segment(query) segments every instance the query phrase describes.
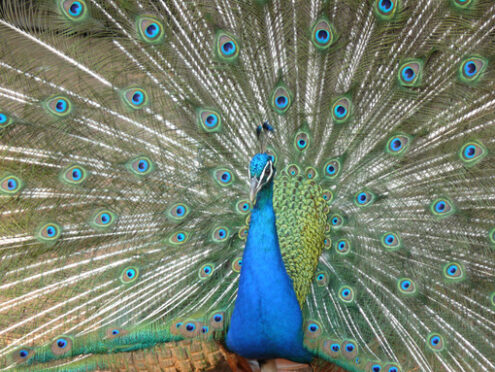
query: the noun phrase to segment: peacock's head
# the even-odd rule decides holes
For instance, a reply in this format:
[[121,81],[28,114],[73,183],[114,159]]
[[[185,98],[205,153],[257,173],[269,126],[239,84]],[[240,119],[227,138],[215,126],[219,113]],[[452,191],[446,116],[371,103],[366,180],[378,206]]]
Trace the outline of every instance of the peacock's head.
[[271,182],[275,170],[273,166],[272,159],[268,154],[264,153],[258,153],[252,158],[249,169],[250,184],[250,198],[251,202],[254,202],[256,195],[263,187]]

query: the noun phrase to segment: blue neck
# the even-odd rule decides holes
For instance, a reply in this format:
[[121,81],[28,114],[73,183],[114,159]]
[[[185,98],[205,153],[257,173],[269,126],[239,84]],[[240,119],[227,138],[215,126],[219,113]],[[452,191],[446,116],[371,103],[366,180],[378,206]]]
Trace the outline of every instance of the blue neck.
[[257,202],[252,212],[249,231],[244,253],[237,297],[227,336],[227,345],[229,349],[244,357],[252,359],[261,359],[284,358],[296,361],[307,362],[311,360],[311,355],[303,349],[302,314],[293,287],[292,282],[286,271],[280,252],[272,200],[273,192],[273,185],[271,181],[257,194]]

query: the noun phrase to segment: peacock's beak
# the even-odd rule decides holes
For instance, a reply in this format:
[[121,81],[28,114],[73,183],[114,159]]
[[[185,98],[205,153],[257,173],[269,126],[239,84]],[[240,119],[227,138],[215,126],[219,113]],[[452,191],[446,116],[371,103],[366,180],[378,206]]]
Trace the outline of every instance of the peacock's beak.
[[252,177],[250,181],[250,193],[249,195],[251,204],[254,204],[257,192],[259,191],[259,186],[261,181],[256,178],[257,177]]

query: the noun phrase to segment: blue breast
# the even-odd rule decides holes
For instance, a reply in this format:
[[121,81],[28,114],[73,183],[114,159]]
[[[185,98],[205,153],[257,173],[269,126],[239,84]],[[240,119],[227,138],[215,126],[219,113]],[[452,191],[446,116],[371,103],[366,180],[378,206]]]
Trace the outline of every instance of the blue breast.
[[302,314],[290,278],[287,273],[280,253],[272,201],[272,185],[268,185],[258,194],[258,201],[252,212],[249,231],[244,253],[237,298],[226,339],[227,345],[230,350],[242,356],[252,359],[261,359],[284,358],[300,362],[308,362],[313,357],[303,347]]

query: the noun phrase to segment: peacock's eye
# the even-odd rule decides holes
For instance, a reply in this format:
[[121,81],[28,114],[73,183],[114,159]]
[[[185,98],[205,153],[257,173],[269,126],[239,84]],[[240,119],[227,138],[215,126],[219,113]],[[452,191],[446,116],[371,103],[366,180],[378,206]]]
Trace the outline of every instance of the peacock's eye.
[[215,40],[215,52],[218,58],[223,62],[232,63],[238,58],[240,50],[239,45],[236,40],[232,34],[222,31],[218,31]]
[[405,152],[405,151],[408,147],[410,140],[409,136],[403,135],[395,135],[389,139],[386,146],[386,150],[389,154],[394,155],[399,155]]
[[51,350],[54,354],[59,356],[62,355],[69,353],[72,348],[72,340],[68,337],[63,336],[58,338],[53,342],[51,346]]
[[320,325],[315,321],[308,321],[306,324],[305,333],[305,337],[314,339],[320,336],[322,332],[322,329]]
[[432,351],[437,352],[442,351],[444,347],[444,343],[443,336],[437,333],[432,333],[428,336],[427,343],[428,346]]
[[88,174],[88,173],[84,167],[78,165],[74,165],[64,170],[60,176],[60,180],[64,183],[66,184],[77,185],[83,183],[86,178],[87,178]]
[[141,156],[130,161],[127,166],[130,171],[136,175],[141,176],[143,176],[149,174],[154,168],[153,164],[149,158],[145,156]]
[[62,0],[59,4],[59,8],[64,16],[69,20],[75,22],[79,22],[85,19],[88,15],[88,8],[85,0]]
[[282,115],[282,114],[286,113],[290,106],[292,102],[292,96],[290,92],[286,86],[282,84],[275,88],[272,94],[272,98],[271,100],[272,106],[277,113]]
[[407,295],[411,295],[416,293],[416,286],[414,282],[411,279],[407,278],[400,278],[397,283],[398,288],[401,293]]
[[444,276],[447,279],[453,281],[459,281],[463,279],[464,277],[464,270],[462,266],[459,263],[455,262],[450,262],[445,265],[443,270]]
[[140,88],[131,88],[124,91],[122,95],[122,98],[125,104],[130,108],[134,110],[137,110],[142,108],[148,104],[148,96],[145,90]]
[[151,44],[155,44],[159,43],[163,40],[165,35],[164,30],[163,24],[157,18],[150,16],[140,16],[137,20],[137,28],[138,34],[142,40],[146,42]]
[[199,127],[203,130],[210,133],[217,132],[221,130],[221,121],[220,114],[216,110],[210,109],[205,109],[201,108],[197,110],[197,122]]
[[214,178],[217,183],[222,187],[229,186],[232,184],[234,179],[233,174],[230,170],[224,169],[217,169],[214,173]]
[[371,205],[374,200],[374,194],[368,191],[363,191],[358,193],[357,193],[355,197],[355,204],[360,207]]
[[332,106],[332,113],[333,121],[337,124],[341,124],[347,122],[350,117],[350,111],[352,107],[352,104],[349,98],[345,97],[340,97],[342,98],[337,99]]
[[421,83],[423,63],[421,60],[410,60],[402,64],[399,69],[399,74],[398,81],[399,79],[399,84],[405,87],[412,87],[417,86]]
[[51,98],[45,102],[44,106],[47,110],[47,111],[56,116],[61,118],[67,116],[71,113],[72,109],[72,105],[70,101],[65,97],[59,96]]
[[444,198],[440,198],[438,199],[437,199],[431,204],[430,209],[432,213],[436,216],[441,218],[449,216],[455,213],[455,209],[452,203],[448,199]]
[[339,290],[338,292],[339,298],[343,303],[348,304],[354,301],[354,290],[349,286],[342,286]]
[[127,267],[122,271],[120,280],[125,284],[129,284],[136,281],[139,275],[139,271],[137,267],[131,266],[132,267]]
[[321,19],[315,23],[312,30],[312,41],[316,48],[321,50],[325,50],[329,48],[333,44],[335,36],[335,32],[333,26],[325,19]]
[[7,175],[0,179],[0,193],[11,195],[18,193],[22,188],[23,187],[23,183],[20,178],[17,177],[13,175]]

